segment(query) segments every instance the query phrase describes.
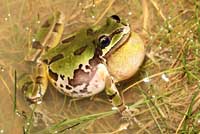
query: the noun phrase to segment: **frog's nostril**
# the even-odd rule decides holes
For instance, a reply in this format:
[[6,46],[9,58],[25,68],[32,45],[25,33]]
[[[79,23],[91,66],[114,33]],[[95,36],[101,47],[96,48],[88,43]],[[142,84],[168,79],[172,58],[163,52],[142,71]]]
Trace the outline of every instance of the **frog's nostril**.
[[118,23],[120,23],[120,21],[121,21],[119,16],[115,15],[113,15],[110,17]]

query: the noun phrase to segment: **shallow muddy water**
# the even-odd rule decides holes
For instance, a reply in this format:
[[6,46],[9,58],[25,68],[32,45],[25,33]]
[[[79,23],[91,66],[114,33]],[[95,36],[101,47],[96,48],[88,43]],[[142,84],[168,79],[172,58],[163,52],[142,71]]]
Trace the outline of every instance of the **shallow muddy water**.
[[[192,81],[192,86],[187,86],[188,79],[176,84],[168,86],[168,75],[160,77],[159,73],[174,66],[173,65],[181,46],[174,46],[169,43],[171,42],[180,44],[181,40],[176,40],[179,31],[183,32],[183,26],[179,25],[182,21],[190,21],[190,16],[195,10],[193,1],[177,1],[169,0],[165,1],[127,0],[42,0],[0,0],[0,9],[0,134],[41,134],[45,133],[96,134],[112,133],[129,134],[136,133],[138,134],[173,133],[177,130],[178,124],[181,120],[183,115],[175,111],[185,112],[186,106],[188,106],[193,92],[198,87],[195,87],[197,80]],[[18,87],[15,91],[15,86],[24,73],[30,73],[35,67],[31,64],[24,61],[32,36],[51,13],[57,10],[62,11],[65,15],[65,26],[64,35],[68,35],[86,26],[101,25],[107,17],[116,14],[122,17],[131,25],[131,29],[140,35],[144,42],[146,50],[150,52],[150,46],[154,53],[150,53],[150,59],[146,57],[143,65],[136,75],[131,79],[121,83],[118,86],[121,91],[130,85],[140,80],[140,82],[123,94],[126,104],[132,105],[136,103],[136,107],[141,111],[137,114],[138,123],[136,120],[128,130],[119,128],[122,122],[120,114],[113,112],[112,107],[107,98],[105,93],[103,92],[93,97],[79,100],[74,100],[61,94],[49,83],[48,89],[43,101],[36,109],[32,110],[28,105],[24,98],[23,92]],[[168,32],[164,32],[160,29],[164,27],[168,19],[173,23],[176,30],[175,35],[170,35],[174,32],[169,33],[170,28]],[[150,79],[141,80],[151,74],[155,74],[160,78]],[[153,100],[148,103],[150,99],[156,99],[155,95],[159,98],[168,98],[165,100]],[[180,76],[175,76],[178,71],[169,77],[174,80]],[[189,13],[180,14],[187,8]],[[192,29],[196,28],[191,20]],[[171,90],[176,96],[172,95],[170,100]],[[151,59],[151,54],[157,55]],[[190,29],[190,26],[187,25],[184,27]],[[197,36],[194,32],[194,41]],[[183,92],[187,90],[193,91],[191,92]],[[67,125],[60,125],[64,122]],[[71,124],[66,122],[71,120]],[[167,48],[166,52],[163,47]],[[151,108],[156,105],[155,109]],[[163,53],[159,55],[161,50]],[[165,77],[164,81],[161,77]],[[184,97],[176,97],[180,95]],[[168,52],[169,48],[172,51]],[[37,113],[32,112],[37,110]],[[176,18],[178,20],[173,22]],[[144,90],[147,94],[143,93]]]

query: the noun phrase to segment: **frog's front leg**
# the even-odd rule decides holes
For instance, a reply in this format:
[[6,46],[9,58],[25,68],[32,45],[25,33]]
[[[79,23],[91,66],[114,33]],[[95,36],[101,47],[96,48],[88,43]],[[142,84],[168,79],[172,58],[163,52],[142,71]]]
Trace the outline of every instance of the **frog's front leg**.
[[124,118],[131,118],[132,114],[132,112],[133,111],[129,110],[128,106],[124,104],[124,101],[120,95],[117,89],[113,80],[109,75],[106,79],[106,86],[105,91],[108,96],[108,97],[111,102],[113,106],[117,108]]
[[43,97],[46,91],[48,83],[47,73],[46,70],[47,66],[44,64],[40,62],[38,62],[36,68],[35,73],[35,77],[34,75],[33,81],[31,85],[27,87],[25,94],[26,99],[31,103],[41,103]]

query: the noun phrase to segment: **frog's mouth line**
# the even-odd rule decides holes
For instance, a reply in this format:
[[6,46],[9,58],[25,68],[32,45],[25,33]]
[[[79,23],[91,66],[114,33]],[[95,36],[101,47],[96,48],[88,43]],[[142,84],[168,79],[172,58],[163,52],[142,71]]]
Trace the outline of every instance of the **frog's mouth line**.
[[116,51],[122,46],[123,46],[123,44],[127,43],[130,37],[131,37],[131,33],[129,29],[128,33],[126,30],[126,32],[123,36],[123,38],[122,38],[111,48],[109,52],[104,55],[104,58],[109,58],[110,55]]

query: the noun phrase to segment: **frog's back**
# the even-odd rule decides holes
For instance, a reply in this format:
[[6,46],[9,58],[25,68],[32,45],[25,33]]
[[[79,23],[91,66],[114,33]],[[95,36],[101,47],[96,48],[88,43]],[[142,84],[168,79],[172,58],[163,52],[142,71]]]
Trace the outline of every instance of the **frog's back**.
[[73,77],[73,70],[74,70],[78,69],[80,65],[84,65],[88,64],[88,61],[93,58],[95,51],[95,44],[91,43],[93,39],[88,36],[86,36],[86,31],[84,28],[83,30],[78,33],[71,42],[63,44],[61,44],[54,48],[50,50],[44,55],[42,59],[48,64],[51,71],[56,72],[56,73],[65,75],[71,78]]
[[[48,53],[43,56],[43,61],[47,60],[49,78],[52,84],[61,92],[69,96],[76,97],[86,97],[91,96],[98,93],[104,89],[105,85],[105,77],[108,73],[103,61],[100,57],[101,53],[101,50],[98,50],[93,42],[94,37],[87,36],[85,35],[87,34],[82,32],[87,32],[86,30],[82,30],[70,43],[61,44],[58,46],[48,51]],[[81,38],[80,40],[80,36],[82,36]]]

